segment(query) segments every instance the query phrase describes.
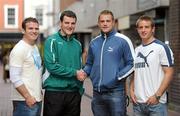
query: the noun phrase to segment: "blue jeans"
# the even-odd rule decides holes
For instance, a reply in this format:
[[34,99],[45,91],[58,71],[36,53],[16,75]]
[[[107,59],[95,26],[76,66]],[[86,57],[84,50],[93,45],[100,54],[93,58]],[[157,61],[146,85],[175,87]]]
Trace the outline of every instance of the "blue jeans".
[[40,116],[41,114],[41,112],[42,102],[38,102],[35,104],[34,105],[34,106],[30,108],[29,105],[28,107],[25,101],[13,101],[13,116]]
[[155,105],[148,105],[144,103],[137,103],[139,104],[134,104],[133,107],[134,112],[134,116],[167,116],[167,105],[162,103],[159,103]]
[[93,93],[93,97],[91,105],[94,116],[126,116],[126,98],[125,91],[124,89],[122,90],[115,90],[107,92],[103,92],[101,93],[94,91]]

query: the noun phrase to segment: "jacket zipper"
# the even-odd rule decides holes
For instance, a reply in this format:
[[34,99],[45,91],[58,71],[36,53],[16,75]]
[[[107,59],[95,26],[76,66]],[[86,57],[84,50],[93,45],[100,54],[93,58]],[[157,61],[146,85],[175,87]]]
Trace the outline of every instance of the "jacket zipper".
[[106,42],[107,38],[106,34],[104,37],[105,39],[102,46],[101,51],[100,64],[100,80],[98,84],[98,92],[101,92],[101,90],[100,86],[103,78],[102,75],[102,67],[103,69],[102,65],[103,61],[102,62],[103,58],[103,54],[104,46]]

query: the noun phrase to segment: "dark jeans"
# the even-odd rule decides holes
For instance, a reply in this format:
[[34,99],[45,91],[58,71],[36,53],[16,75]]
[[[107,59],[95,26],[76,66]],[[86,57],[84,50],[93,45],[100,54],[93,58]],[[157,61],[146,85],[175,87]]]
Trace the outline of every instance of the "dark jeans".
[[69,92],[53,91],[45,91],[44,102],[43,116],[80,116],[80,111],[81,95],[78,93],[80,92]]
[[100,93],[95,91],[93,93],[92,105],[91,105],[93,112],[94,116],[126,116],[126,99],[125,90],[114,90],[112,91]]
[[27,106],[27,105],[25,101],[13,101],[13,116],[41,116],[41,112],[42,102],[38,102],[32,107]]

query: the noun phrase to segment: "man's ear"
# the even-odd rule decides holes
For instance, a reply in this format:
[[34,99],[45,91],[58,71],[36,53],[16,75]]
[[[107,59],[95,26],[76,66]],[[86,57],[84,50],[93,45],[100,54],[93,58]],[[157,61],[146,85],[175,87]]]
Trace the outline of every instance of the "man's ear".
[[26,33],[25,32],[24,28],[23,30],[22,28],[22,34]]
[[152,30],[153,35],[155,31],[155,25]]

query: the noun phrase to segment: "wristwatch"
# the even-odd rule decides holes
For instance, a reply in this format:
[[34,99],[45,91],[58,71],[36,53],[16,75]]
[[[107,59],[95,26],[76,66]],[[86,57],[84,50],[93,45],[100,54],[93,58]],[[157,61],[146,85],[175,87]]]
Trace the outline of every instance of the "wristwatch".
[[162,96],[160,96],[156,94],[155,93],[155,98],[159,101],[161,97]]

